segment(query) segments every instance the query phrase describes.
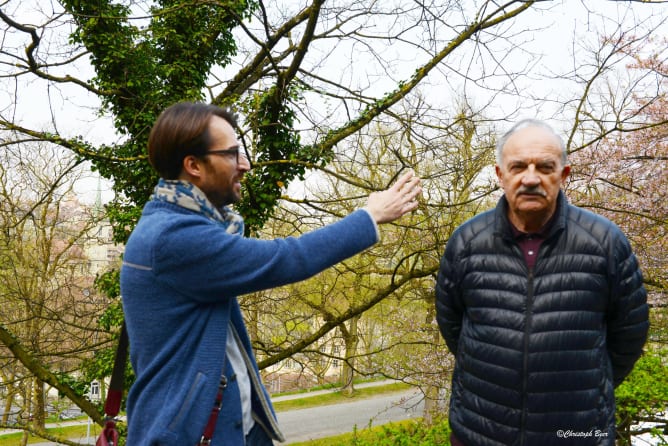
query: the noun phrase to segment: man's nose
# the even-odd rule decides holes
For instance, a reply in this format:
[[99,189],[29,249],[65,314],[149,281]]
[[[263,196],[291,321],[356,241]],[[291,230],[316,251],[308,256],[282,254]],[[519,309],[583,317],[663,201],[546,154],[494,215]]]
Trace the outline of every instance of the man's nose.
[[241,153],[240,152],[238,159],[237,169],[246,172],[250,170],[251,169],[251,165],[250,161],[246,155]]
[[529,165],[524,174],[522,178],[522,184],[528,186],[534,186],[540,184],[540,178],[534,165]]

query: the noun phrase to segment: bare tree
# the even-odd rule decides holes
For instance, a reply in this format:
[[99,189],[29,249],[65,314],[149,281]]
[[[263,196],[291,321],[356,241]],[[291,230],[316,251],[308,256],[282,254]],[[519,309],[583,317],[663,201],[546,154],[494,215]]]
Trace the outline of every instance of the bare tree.
[[[84,206],[74,194],[73,186],[83,171],[78,160],[58,147],[27,143],[7,146],[0,156],[0,225],[2,232],[0,251],[0,318],[3,322],[0,327],[3,384],[10,389],[4,403],[7,414],[13,405],[20,408],[18,422],[43,431],[47,405],[45,379],[59,380],[61,375],[78,370],[82,362],[109,337],[97,328],[97,320],[107,303],[95,293],[86,247],[95,242],[93,230],[101,218],[92,214],[93,206]],[[11,425],[6,416],[2,425]],[[32,370],[31,364],[43,364]],[[82,395],[72,395],[77,399],[82,399]]]

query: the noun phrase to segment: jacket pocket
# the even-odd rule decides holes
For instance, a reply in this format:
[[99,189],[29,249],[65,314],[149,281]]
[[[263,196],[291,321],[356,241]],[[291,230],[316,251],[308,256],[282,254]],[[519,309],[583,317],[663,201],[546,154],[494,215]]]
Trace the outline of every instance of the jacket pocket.
[[194,403],[198,400],[206,381],[206,375],[200,372],[198,372],[193,382],[187,392],[177,413],[168,426],[168,430],[174,432],[178,432],[182,429],[183,421],[187,419],[189,412],[190,414]]

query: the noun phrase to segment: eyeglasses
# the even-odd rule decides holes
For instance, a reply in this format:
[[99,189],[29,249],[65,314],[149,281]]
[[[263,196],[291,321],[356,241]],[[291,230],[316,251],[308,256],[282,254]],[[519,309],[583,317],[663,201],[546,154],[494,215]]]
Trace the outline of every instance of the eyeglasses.
[[234,156],[237,164],[237,166],[242,158],[248,161],[249,159],[246,153],[241,151],[239,147],[227,149],[212,150],[205,152],[204,155],[213,155],[230,156]]

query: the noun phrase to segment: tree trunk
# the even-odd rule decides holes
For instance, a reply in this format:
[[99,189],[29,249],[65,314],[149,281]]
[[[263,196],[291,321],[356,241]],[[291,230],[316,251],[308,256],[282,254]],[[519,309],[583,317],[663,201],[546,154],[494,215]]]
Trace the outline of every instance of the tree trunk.
[[34,427],[44,429],[45,427],[45,414],[46,410],[44,386],[44,382],[38,379],[36,379],[34,383],[34,406],[32,410],[32,422]]
[[14,401],[15,392],[8,392],[7,396],[5,400],[4,409],[2,418],[2,422],[3,424],[7,424],[9,420],[9,414],[11,411],[12,404]]
[[342,367],[341,382],[342,387],[341,392],[344,396],[352,396],[354,392],[354,378],[355,360],[357,352],[357,347],[359,342],[358,331],[358,322],[361,316],[357,315],[349,320],[349,328],[346,328],[345,323],[341,325],[341,330],[345,345],[345,360]]
[[432,425],[434,420],[434,415],[440,411],[439,396],[440,388],[435,386],[428,386],[425,395],[425,403],[423,411],[423,419],[426,425]]

